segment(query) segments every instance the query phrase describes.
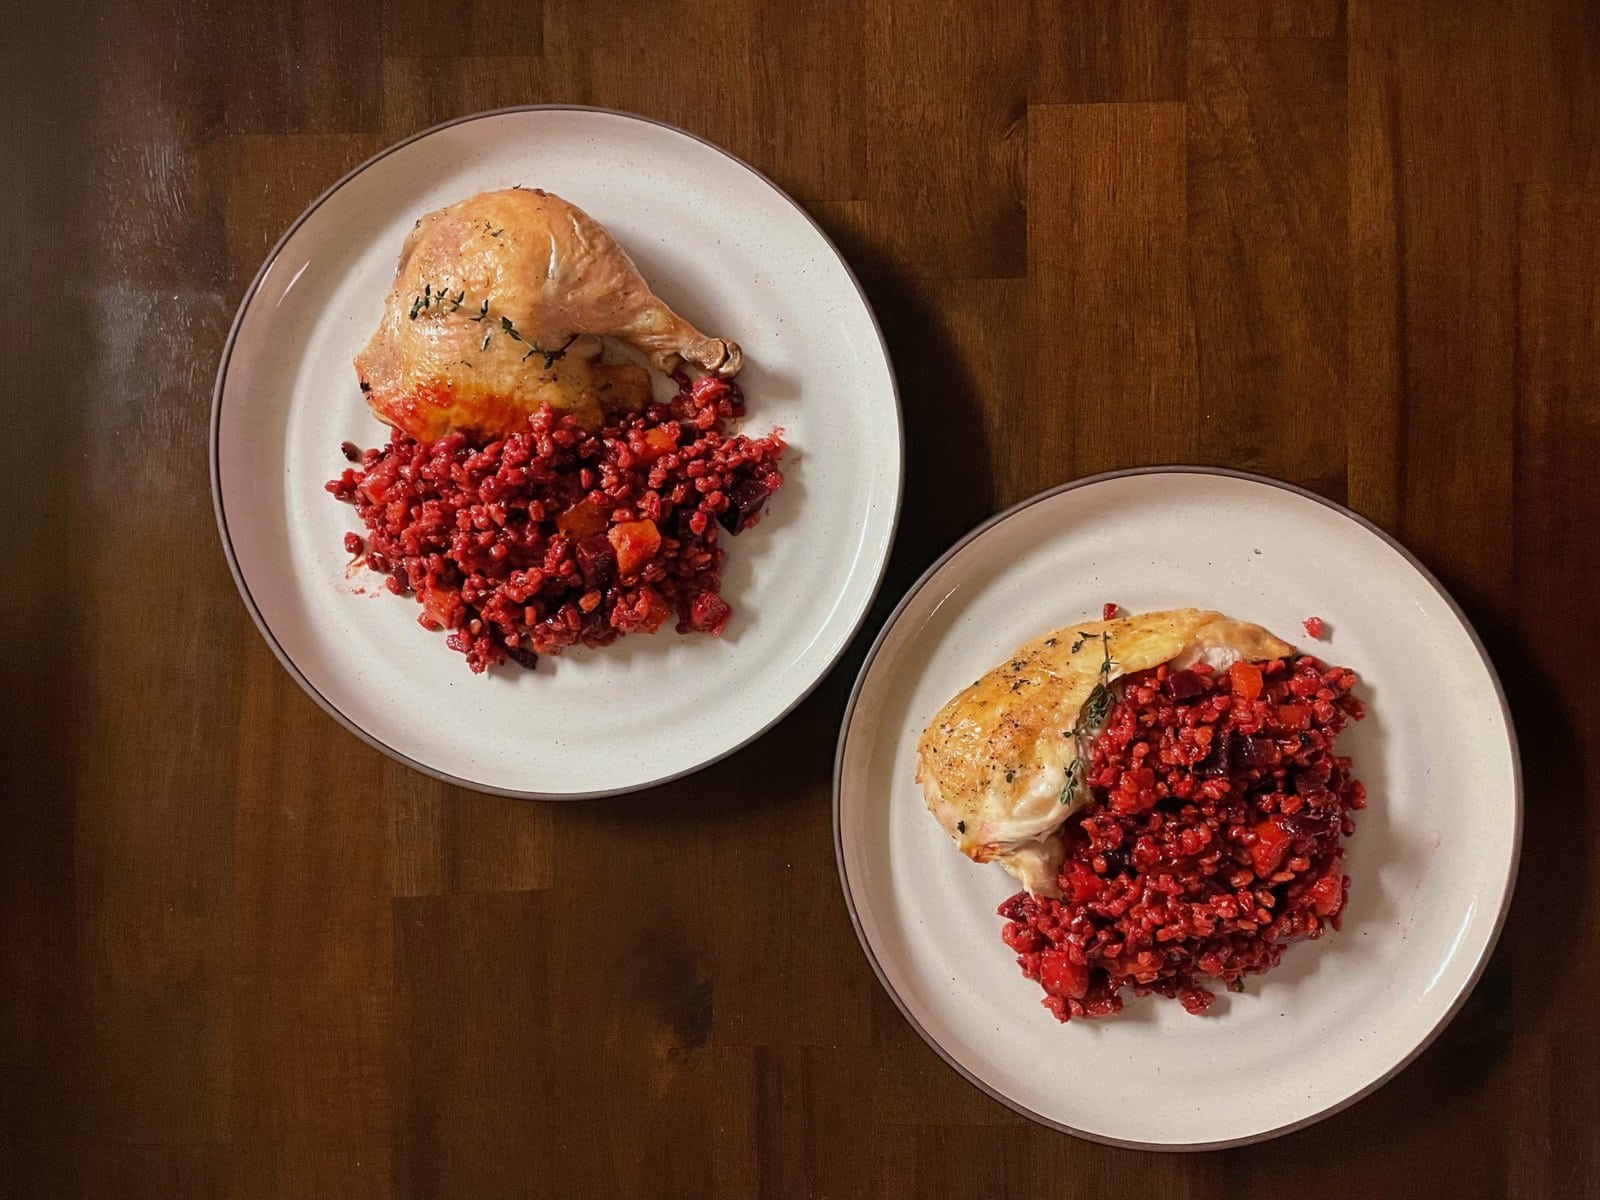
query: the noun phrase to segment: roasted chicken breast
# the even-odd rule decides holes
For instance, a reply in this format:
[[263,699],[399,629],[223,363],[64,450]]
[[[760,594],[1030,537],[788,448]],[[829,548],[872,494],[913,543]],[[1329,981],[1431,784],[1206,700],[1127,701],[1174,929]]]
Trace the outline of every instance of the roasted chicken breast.
[[1258,625],[1228,618],[1214,611],[1182,609],[1077,624],[1034,639],[949,701],[931,721],[919,740],[917,777],[930,811],[965,854],[979,862],[998,861],[1033,893],[1054,895],[1063,853],[1057,831],[1068,816],[1090,798],[1073,764],[1081,752],[1080,725],[1086,706],[1105,708],[1107,697],[1095,693],[1120,677],[1169,663],[1182,667],[1204,660],[1221,669],[1238,660],[1266,660],[1290,654],[1294,648]]

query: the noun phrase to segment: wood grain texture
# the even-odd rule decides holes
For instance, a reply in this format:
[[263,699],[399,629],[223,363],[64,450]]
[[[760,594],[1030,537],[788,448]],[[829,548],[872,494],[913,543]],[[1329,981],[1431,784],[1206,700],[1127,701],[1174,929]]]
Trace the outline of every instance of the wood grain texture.
[[1035,0],[1031,12],[1030,104],[1182,101],[1186,95],[1187,6],[1184,0]]
[[[2,475],[19,571],[8,573],[0,816],[0,1197],[761,1197],[1424,1195],[1551,1200],[1600,1195],[1600,1087],[1591,999],[1600,987],[1600,707],[1592,681],[1600,574],[1600,14],[1589,0],[1413,4],[1392,0],[1058,0],[938,7],[873,0],[554,0],[510,5],[453,0],[228,5],[71,0],[29,6],[7,63],[30,102],[6,127],[4,276],[30,298],[1,347],[15,448]],[[795,194],[844,250],[880,316],[902,385],[908,452],[906,515],[877,614],[972,523],[1041,488],[1103,468],[1192,459],[1274,472],[1347,503],[1403,538],[1466,606],[1501,670],[1521,733],[1527,790],[1525,866],[1503,940],[1473,1000],[1419,1061],[1355,1108],[1272,1144],[1201,1156],[1155,1156],[1097,1146],[1040,1130],[963,1082],[908,1027],[861,957],[837,888],[828,812],[832,742],[860,651],[763,741],[696,776],[636,797],[548,807],[473,795],[406,771],[347,734],[294,687],[249,624],[215,543],[204,449],[214,368],[233,308],[273,240],[317,192],[391,140],[477,108],[544,101],[617,106],[681,124],[743,156]]]
[[1202,460],[1265,472],[1345,500],[1345,424],[1328,416],[1343,403],[1346,387],[1346,313],[1348,309],[1347,156],[1344,113],[1345,57],[1341,46],[1321,39],[1207,38],[1191,41],[1189,65],[1187,214],[1200,415],[1198,455]]
[[1042,420],[1032,439],[1039,471],[1052,483],[1111,468],[1193,460],[1198,423],[1194,317],[1190,297],[1186,203],[1187,153],[1183,104],[1042,105],[1031,109],[1028,163],[1029,262],[1050,266],[1029,273],[1028,321],[1036,336],[1030,354],[1029,406]]
[[1344,6],[1342,0],[1189,0],[1189,33],[1192,38],[1240,37],[1321,38],[1333,36],[1340,30]]

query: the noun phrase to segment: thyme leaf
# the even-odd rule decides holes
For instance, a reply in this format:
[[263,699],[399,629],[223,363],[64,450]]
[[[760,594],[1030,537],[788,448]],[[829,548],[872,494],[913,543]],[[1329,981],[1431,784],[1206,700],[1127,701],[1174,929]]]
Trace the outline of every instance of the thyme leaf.
[[1071,802],[1072,796],[1082,788],[1086,771],[1086,762],[1081,756],[1073,759],[1067,768],[1064,787],[1058,803],[1065,805]]
[[1114,702],[1114,697],[1109,687],[1104,682],[1096,685],[1083,705],[1080,717],[1081,724],[1087,728],[1095,728],[1103,723]]
[[522,357],[522,362],[536,353],[543,357],[543,368],[548,371],[556,361],[564,357],[568,349],[577,339],[579,335],[573,333],[558,349],[547,349],[536,343],[529,343],[530,348]]

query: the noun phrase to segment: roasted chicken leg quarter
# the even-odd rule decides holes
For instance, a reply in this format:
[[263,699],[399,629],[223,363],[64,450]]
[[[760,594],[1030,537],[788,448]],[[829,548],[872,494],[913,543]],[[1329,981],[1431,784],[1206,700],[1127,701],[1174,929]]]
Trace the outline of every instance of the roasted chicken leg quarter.
[[637,364],[601,361],[601,337],[612,337],[637,347],[662,371],[684,363],[729,378],[743,365],[738,344],[701,333],[655,296],[625,251],[599,224],[574,205],[544,190],[515,188],[477,195],[423,216],[405,240],[380,325],[354,361],[360,384],[376,417],[423,442],[457,430],[492,439],[520,428],[542,403],[572,413],[589,426],[598,425],[606,411],[638,409],[650,396],[649,374]]

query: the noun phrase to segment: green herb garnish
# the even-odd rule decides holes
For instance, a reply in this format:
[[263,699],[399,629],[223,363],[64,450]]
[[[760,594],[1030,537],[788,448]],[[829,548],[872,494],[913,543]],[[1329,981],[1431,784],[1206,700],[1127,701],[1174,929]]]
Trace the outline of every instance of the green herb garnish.
[[[1092,753],[1092,739],[1104,724],[1116,702],[1116,697],[1111,687],[1111,674],[1116,665],[1109,655],[1109,632],[1102,632],[1103,661],[1099,669],[1099,679],[1087,698],[1070,733],[1075,749],[1075,756],[1067,768],[1065,785],[1059,802],[1066,805],[1085,783],[1088,763]],[[1074,654],[1091,635],[1082,634],[1073,648]]]
[[[548,349],[524,337],[510,318],[500,315],[498,319],[498,331],[529,347],[522,357],[523,361],[535,355],[542,356],[544,368],[548,370],[555,362],[564,357],[579,335],[574,333],[558,348]],[[452,296],[446,288],[435,293],[430,284],[425,284],[424,293],[415,297],[409,315],[414,321],[421,310],[432,307],[435,301],[442,307],[447,303],[452,314],[465,302],[466,293],[463,288]],[[476,315],[468,318],[473,323],[484,323],[492,320],[489,298],[484,298]],[[496,329],[492,327],[483,336],[480,348],[486,350]]]
[[543,348],[536,343],[529,343],[530,348],[522,357],[523,361],[537,353],[542,356],[544,369],[549,370],[556,361],[564,357],[568,349],[577,339],[579,335],[573,333],[561,347],[552,350]]
[[1086,769],[1085,760],[1080,756],[1073,759],[1067,768],[1064,787],[1060,797],[1059,803],[1064,805],[1070,802],[1073,795],[1083,786]]

